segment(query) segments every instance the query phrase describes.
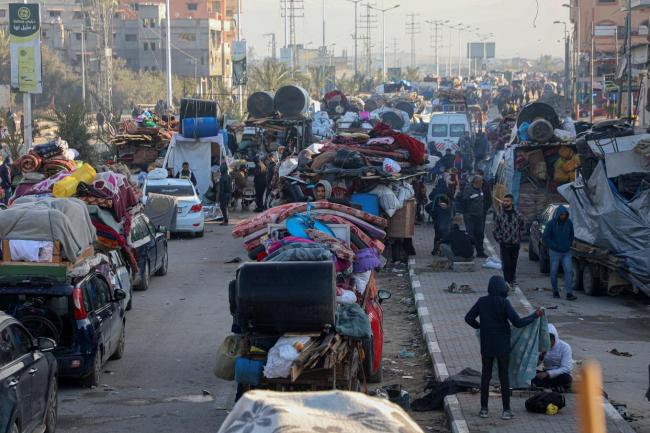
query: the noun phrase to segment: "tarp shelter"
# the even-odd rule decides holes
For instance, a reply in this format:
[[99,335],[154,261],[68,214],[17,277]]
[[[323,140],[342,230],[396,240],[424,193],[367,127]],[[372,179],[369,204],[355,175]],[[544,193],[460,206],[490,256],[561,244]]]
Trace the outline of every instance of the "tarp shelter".
[[173,177],[181,171],[183,162],[188,162],[190,166],[190,170],[194,173],[197,183],[196,187],[200,197],[203,197],[212,184],[212,174],[211,169],[213,153],[213,147],[217,146],[221,150],[220,155],[229,155],[229,151],[224,144],[224,139],[223,135],[195,139],[191,138],[187,138],[179,134],[174,134],[171,139],[164,160],[163,167],[171,169]]

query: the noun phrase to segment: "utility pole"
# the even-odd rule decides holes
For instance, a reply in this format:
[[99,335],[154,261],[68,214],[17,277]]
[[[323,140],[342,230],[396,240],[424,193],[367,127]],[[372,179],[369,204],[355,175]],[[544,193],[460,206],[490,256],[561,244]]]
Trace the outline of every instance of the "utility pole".
[[358,65],[358,42],[359,38],[358,33],[358,5],[362,0],[347,0],[354,4],[354,33],[353,37],[354,41],[354,66],[355,76],[359,73]]
[[411,48],[411,58],[410,60],[412,69],[416,67],[415,36],[420,33],[420,23],[415,20],[417,14],[409,14],[407,15],[411,20],[406,22],[406,34],[410,36]]
[[595,63],[595,32],[594,23],[592,19],[591,28],[591,43],[590,66],[590,123],[593,123],[594,113],[594,85]]
[[327,61],[327,56],[326,33],[326,15],[325,0],[322,0],[322,37],[321,60],[321,65],[325,66]]
[[81,32],[81,62],[82,84],[82,98],[84,109],[86,106],[86,82],[85,59],[85,41],[86,37],[85,30],[85,23],[82,23]]
[[398,56],[398,42],[397,38],[393,38],[393,43],[392,47],[393,55],[393,67],[398,67],[400,66],[400,62]]
[[93,0],[92,5],[92,14],[95,19],[99,42],[98,46],[99,70],[99,83],[98,87],[99,91],[100,104],[105,111],[112,112],[112,39],[112,24],[116,6],[115,3],[102,0]]
[[627,117],[631,120],[633,111],[632,108],[633,101],[632,88],[632,0],[627,0],[627,16],[626,20],[627,34],[626,49],[627,83]]
[[267,33],[263,35],[263,36],[272,38],[271,39],[270,43],[271,51],[271,57],[274,62],[277,58],[276,33]]
[[[304,17],[304,0],[281,0],[281,4],[283,7],[283,16],[285,19],[285,48],[291,48],[291,68],[296,67],[297,55],[296,48],[296,19]],[[287,35],[288,37],[288,46],[287,43]]]
[[171,23],[170,0],[166,0],[165,7],[166,33],[166,77],[167,103],[168,109],[172,110],[171,109],[173,105],[172,70],[171,57]]
[[385,16],[388,11],[398,8],[400,5],[398,4],[391,7],[383,9],[368,5],[370,8],[382,13],[382,51],[381,49],[382,56],[382,79],[384,79],[386,75],[386,43],[385,39],[386,33],[386,29]]
[[377,19],[376,15],[371,14],[372,9],[370,3],[365,5],[366,10],[365,15],[361,15],[361,29],[365,31],[365,35],[363,38],[366,43],[366,74],[370,77],[372,77],[372,30],[376,29]]
[[[237,42],[241,41],[241,0],[237,0]],[[243,117],[243,86],[241,83],[238,87],[239,110],[239,115]]]
[[432,47],[434,50],[434,57],[436,72],[436,76],[440,76],[439,59],[439,45],[442,34],[439,38],[439,27],[444,27],[445,24],[449,22],[449,20],[436,20],[432,21],[428,20],[427,22],[431,27],[433,29],[432,34]]

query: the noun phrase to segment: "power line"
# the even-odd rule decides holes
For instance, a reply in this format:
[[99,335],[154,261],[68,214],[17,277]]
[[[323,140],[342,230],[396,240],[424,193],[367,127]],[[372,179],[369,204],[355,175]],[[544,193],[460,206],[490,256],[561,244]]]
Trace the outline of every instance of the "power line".
[[411,21],[407,21],[406,26],[406,34],[411,36],[411,67],[414,68],[416,67],[416,56],[415,52],[416,48],[416,40],[415,36],[419,34],[421,30],[420,27],[420,23],[416,21],[416,14],[408,14],[407,17],[409,17]]
[[361,15],[360,28],[365,31],[365,36],[361,38],[365,39],[366,46],[366,75],[372,75],[372,50],[373,46],[372,41],[372,31],[377,28],[377,15],[372,13],[372,6],[369,2],[368,4],[364,5],[366,10],[365,15]]

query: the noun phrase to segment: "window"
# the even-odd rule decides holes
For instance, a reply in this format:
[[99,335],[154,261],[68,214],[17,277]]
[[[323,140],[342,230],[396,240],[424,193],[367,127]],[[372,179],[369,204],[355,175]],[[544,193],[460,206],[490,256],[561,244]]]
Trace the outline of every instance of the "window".
[[137,40],[137,35],[135,34],[126,34],[125,37],[125,41],[132,42],[138,41]]
[[75,33],[75,39],[77,40],[81,40],[81,35],[83,34],[79,33]]
[[429,134],[433,137],[446,137],[447,135],[447,125],[443,124],[432,124],[431,127],[431,134]]
[[215,12],[219,12],[221,9],[221,1],[212,1],[212,11]]
[[192,33],[182,33],[178,35],[179,40],[186,42],[192,42],[196,41],[196,34]]
[[1,330],[0,331],[0,366],[3,366],[13,361],[13,357],[14,345],[9,328],[8,326]]
[[0,9],[0,18],[2,18],[6,17],[6,10],[4,9]]
[[462,136],[465,131],[465,125],[463,124],[451,124],[450,127],[450,136],[453,137],[458,137]]
[[74,19],[82,19],[83,17],[83,13],[80,11],[74,11],[73,16]]
[[[131,242],[134,243],[143,239],[150,234],[147,228],[145,223],[141,217],[134,223],[131,233]],[[147,71],[149,67],[145,67],[144,70]]]
[[194,190],[191,184],[189,183],[186,185],[147,185],[146,190],[147,194],[150,193],[154,193],[173,196],[179,197],[190,196],[194,196]]
[[9,328],[13,334],[14,346],[14,359],[18,359],[25,355],[29,354],[31,350],[33,344],[31,336],[21,327],[18,325],[11,325]]
[[148,51],[149,45],[147,42],[144,42],[143,45],[144,50],[147,51]]
[[155,42],[150,42],[150,47],[152,51],[155,51],[156,50],[156,46]]
[[49,17],[54,18],[60,18],[61,16],[61,11],[50,10],[49,13]]
[[[97,294],[97,298],[100,303],[100,308],[110,303],[111,301],[111,297],[109,285],[100,277],[93,277],[93,285]],[[96,310],[98,305],[95,305]]]
[[197,11],[198,9],[198,3],[187,3],[187,9],[190,11]]

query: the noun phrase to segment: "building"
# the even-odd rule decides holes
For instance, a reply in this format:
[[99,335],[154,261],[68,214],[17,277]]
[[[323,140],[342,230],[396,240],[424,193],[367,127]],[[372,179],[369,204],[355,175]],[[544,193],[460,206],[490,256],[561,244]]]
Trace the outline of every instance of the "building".
[[[181,76],[195,78],[200,94],[213,92],[218,83],[229,84],[232,74],[230,54],[231,44],[237,37],[237,0],[208,1],[204,0],[171,0],[171,21],[172,73]],[[106,28],[113,29],[107,37],[110,48],[107,53],[115,59],[123,59],[132,70],[160,72],[166,70],[166,35],[165,0],[121,0],[112,17],[106,18]],[[86,71],[96,72],[103,66],[99,64],[102,41],[100,17],[94,0],[41,0],[42,43],[80,72],[82,59],[82,37],[84,42]],[[8,6],[0,4],[0,26],[8,25]]]
[[[626,20],[627,14],[627,0],[570,0],[570,20],[573,25],[574,57],[573,61],[578,92],[578,101],[581,106],[589,103],[590,88],[605,87],[605,81],[616,81],[617,73],[624,67],[627,32]],[[650,0],[632,0],[631,26],[632,46],[647,44],[650,27]],[[593,75],[594,86],[592,84],[592,71]],[[592,70],[592,56],[594,61]]]

